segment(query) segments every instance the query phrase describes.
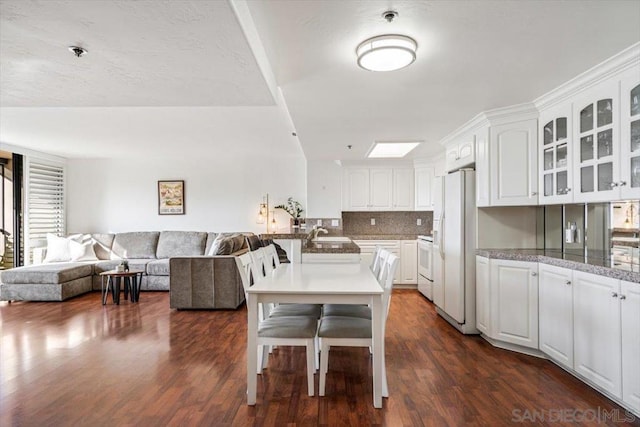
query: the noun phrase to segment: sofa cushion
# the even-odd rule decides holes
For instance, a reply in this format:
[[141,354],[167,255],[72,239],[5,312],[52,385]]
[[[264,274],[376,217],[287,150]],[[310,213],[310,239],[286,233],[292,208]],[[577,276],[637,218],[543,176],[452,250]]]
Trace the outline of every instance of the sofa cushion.
[[169,258],[163,258],[165,259],[153,260],[148,262],[146,267],[146,271],[148,275],[161,276],[169,276]]
[[45,258],[43,262],[48,263],[69,261],[72,259],[69,245],[71,241],[77,242],[81,241],[82,235],[74,235],[67,237],[60,237],[51,233],[47,233],[46,237],[47,241],[47,249]]
[[[95,272],[94,274],[98,275],[103,272],[113,270],[120,264],[120,260],[106,260],[96,262],[94,268]],[[141,270],[146,273],[146,267],[148,263],[152,261],[151,259],[127,259],[129,266],[129,270]]]
[[254,251],[259,248],[263,246],[262,242],[258,236],[254,235],[248,235],[250,236],[246,236],[247,245],[250,251]]
[[103,260],[107,260],[111,259],[111,250],[115,236],[115,234],[107,233],[92,233],[91,236],[92,240],[94,243],[94,250],[96,255],[98,259]]
[[97,261],[98,259],[95,253],[94,248],[93,242],[89,241],[81,243],[71,240],[69,242],[69,248],[71,256],[71,261]]
[[0,282],[4,284],[58,284],[68,282],[82,277],[91,276],[94,270],[93,264],[76,262],[64,262],[62,263],[52,263],[19,267],[0,272]]
[[156,250],[158,243],[160,232],[129,232],[127,233],[120,233],[116,234],[114,240],[112,248],[112,259],[126,258],[129,259],[156,259]]
[[203,256],[207,237],[207,233],[203,232],[169,231],[162,231],[159,237],[156,254],[156,258],[168,258],[174,256]]

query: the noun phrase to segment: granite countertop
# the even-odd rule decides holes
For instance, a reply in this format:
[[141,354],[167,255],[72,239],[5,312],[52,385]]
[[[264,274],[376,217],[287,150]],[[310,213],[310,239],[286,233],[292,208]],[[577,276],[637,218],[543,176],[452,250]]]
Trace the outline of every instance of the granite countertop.
[[360,247],[352,242],[310,242],[306,241],[308,242],[303,242],[301,250],[302,253],[331,253],[360,254]]
[[[356,235],[344,234],[345,237],[349,237],[353,240],[417,240],[417,234],[396,234],[364,235]],[[261,234],[259,238],[278,239],[306,239],[308,234],[305,230],[305,232],[275,233]],[[321,234],[320,237],[328,236],[329,237],[338,235],[336,234]]]
[[582,254],[564,253],[558,250],[516,249],[479,249],[475,251],[477,255],[492,259],[498,259],[522,261],[537,262],[599,275],[636,283],[640,283],[640,265],[631,263],[615,262],[601,253],[595,253],[586,257]]

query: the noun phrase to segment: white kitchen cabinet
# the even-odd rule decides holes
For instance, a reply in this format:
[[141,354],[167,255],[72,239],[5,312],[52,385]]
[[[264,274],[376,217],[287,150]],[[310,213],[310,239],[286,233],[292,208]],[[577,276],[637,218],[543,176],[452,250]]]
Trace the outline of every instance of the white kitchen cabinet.
[[574,370],[581,375],[614,396],[621,398],[622,381],[621,364],[621,333],[619,289],[620,285],[619,280],[577,271],[573,271],[573,278],[574,350]]
[[620,156],[619,113],[619,88],[617,79],[608,79],[582,94],[574,100],[574,133],[577,146],[574,158],[574,173],[575,202],[585,202],[615,200],[619,192],[616,186],[619,180]]
[[476,326],[479,331],[486,335],[489,335],[491,330],[490,293],[490,268],[489,259],[481,256],[476,256]]
[[411,211],[415,210],[414,193],[415,191],[414,186],[415,174],[414,169],[410,168],[404,169],[395,169],[394,167],[393,172],[392,210]]
[[569,369],[573,369],[573,299],[572,270],[555,266],[540,263],[538,267],[539,279],[539,349],[560,364]]
[[491,195],[490,193],[491,206],[507,206],[534,205],[538,204],[537,138],[537,119],[529,119],[491,126],[490,131],[489,152]]
[[346,168],[343,174],[343,210],[350,211],[380,211],[401,210],[410,211],[414,210],[414,170],[410,168]]
[[454,143],[447,147],[446,154],[446,168],[447,172],[455,171],[461,168],[469,166],[475,163],[475,140],[473,135],[463,138],[461,141]]
[[433,210],[434,206],[434,200],[432,196],[432,190],[434,178],[435,176],[434,169],[430,167],[415,167],[415,210],[426,211]]
[[622,355],[622,399],[637,412],[640,412],[640,284],[623,281],[621,281],[620,293],[621,317]]
[[506,260],[491,260],[490,277],[491,298],[490,302],[491,312],[491,337],[501,341],[535,349],[538,349],[538,290],[537,263]]
[[401,275],[399,283],[404,284],[417,284],[417,273],[418,268],[417,261],[417,241],[413,240],[402,240],[400,243],[400,265]]
[[569,101],[541,113],[539,123],[539,178],[538,187],[540,191],[539,198],[540,204],[571,203],[573,196],[572,192],[573,180],[573,149],[574,145],[572,135],[572,105]]
[[619,189],[621,199],[640,199],[640,74],[635,68],[627,72],[622,76],[620,87],[621,92],[620,111],[621,130],[620,135],[621,140],[620,153],[621,154]]

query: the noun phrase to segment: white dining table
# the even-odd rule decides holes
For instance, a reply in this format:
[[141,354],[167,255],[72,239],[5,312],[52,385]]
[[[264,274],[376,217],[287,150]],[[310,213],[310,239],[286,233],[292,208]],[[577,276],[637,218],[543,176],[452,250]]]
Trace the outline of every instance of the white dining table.
[[316,263],[311,264],[297,264],[293,263],[281,265],[266,277],[247,289],[248,299],[247,379],[247,405],[256,405],[257,373],[257,347],[258,309],[259,303],[302,303],[325,304],[329,303],[350,304],[369,304],[372,309],[372,330],[373,396],[373,407],[382,408],[382,391],[384,341],[382,322],[382,306],[383,290],[368,265],[363,263],[343,264]]

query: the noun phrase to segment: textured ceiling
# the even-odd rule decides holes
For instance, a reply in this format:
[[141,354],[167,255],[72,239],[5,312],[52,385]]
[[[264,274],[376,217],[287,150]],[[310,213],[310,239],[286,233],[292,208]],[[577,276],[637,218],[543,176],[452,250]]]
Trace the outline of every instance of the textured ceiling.
[[[204,155],[262,153],[289,155],[303,151],[307,159],[336,159],[348,162],[361,162],[374,140],[425,140],[425,144],[408,157],[430,158],[444,149],[436,142],[483,110],[528,102],[640,40],[640,1],[528,1],[406,1],[186,0],[180,1],[0,0],[0,142],[72,157],[104,157],[134,153],[169,153],[180,148]],[[418,60],[408,68],[390,73],[371,73],[356,67],[355,47],[364,39],[382,33],[402,33],[418,40]],[[89,50],[87,57],[75,58],[66,48],[74,43]],[[400,16],[390,24],[380,14],[390,8],[397,10]],[[285,98],[274,92],[273,75]]]

